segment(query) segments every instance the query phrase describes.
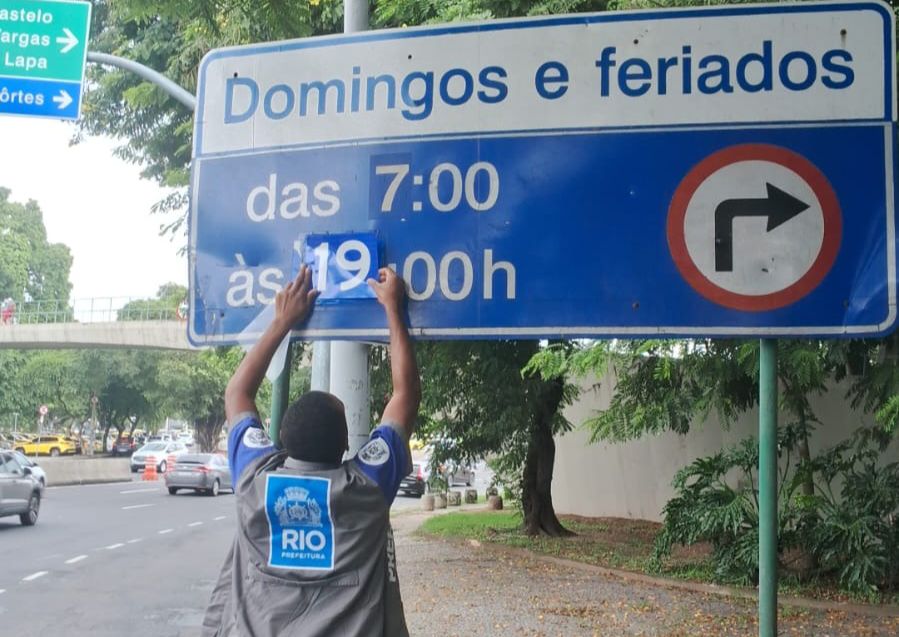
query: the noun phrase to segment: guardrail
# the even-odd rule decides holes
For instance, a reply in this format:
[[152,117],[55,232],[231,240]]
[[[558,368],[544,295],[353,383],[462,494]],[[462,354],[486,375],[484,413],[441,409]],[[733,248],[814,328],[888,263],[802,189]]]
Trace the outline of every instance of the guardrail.
[[178,308],[161,306],[159,301],[121,297],[100,297],[102,298],[77,299],[73,301],[51,300],[27,301],[16,304],[15,310],[11,312],[0,311],[0,329],[3,325],[16,324],[84,323],[102,323],[126,321],[149,321],[176,320],[180,318]]

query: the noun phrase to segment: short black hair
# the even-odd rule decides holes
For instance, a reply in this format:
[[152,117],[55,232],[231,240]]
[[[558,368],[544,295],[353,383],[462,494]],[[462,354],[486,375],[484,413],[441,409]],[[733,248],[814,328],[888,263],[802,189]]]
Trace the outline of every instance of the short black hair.
[[281,445],[292,458],[309,462],[328,463],[339,463],[347,447],[348,433],[344,405],[336,396],[327,392],[317,391],[309,391],[301,396],[289,407],[283,419],[279,434]]

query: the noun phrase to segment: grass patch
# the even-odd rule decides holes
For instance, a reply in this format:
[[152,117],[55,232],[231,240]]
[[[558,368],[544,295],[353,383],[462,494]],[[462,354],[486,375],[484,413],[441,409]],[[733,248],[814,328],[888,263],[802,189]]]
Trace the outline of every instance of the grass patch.
[[473,539],[486,539],[490,535],[501,532],[509,532],[521,525],[520,517],[513,512],[501,511],[489,511],[487,512],[455,512],[431,517],[420,527],[420,531],[427,534],[448,537],[457,537]]
[[[655,538],[661,528],[660,524],[647,521],[615,518],[585,518],[577,516],[560,516],[563,525],[578,535],[568,538],[530,537],[523,533],[521,515],[515,510],[500,511],[454,512],[431,517],[420,527],[419,532],[424,535],[469,539],[527,549],[545,555],[606,567],[694,582],[736,584],[718,580],[710,557],[711,549],[707,544],[676,548],[666,560],[661,572],[652,571],[650,564]],[[898,603],[897,594],[875,595],[864,597],[850,595],[841,590],[833,579],[819,579],[801,582],[794,577],[786,576],[780,580],[779,590],[781,594],[829,600],[868,603]]]

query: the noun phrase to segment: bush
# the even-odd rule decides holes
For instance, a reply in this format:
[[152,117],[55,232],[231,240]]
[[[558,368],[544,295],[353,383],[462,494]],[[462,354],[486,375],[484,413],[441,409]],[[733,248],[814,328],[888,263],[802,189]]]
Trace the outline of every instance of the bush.
[[[861,428],[851,437],[808,462],[791,462],[792,453],[798,441],[797,426],[786,426],[779,433],[780,466],[778,516],[778,553],[784,570],[783,555],[800,553],[810,559],[812,575],[837,577],[840,587],[855,594],[895,589],[899,575],[899,463],[882,464],[881,458],[889,442],[872,429]],[[727,582],[758,583],[758,496],[755,473],[759,459],[756,439],[749,438],[713,456],[700,458],[676,473],[672,483],[678,494],[664,506],[665,525],[656,540],[652,565],[658,571],[674,546],[706,542],[712,545],[716,579]],[[811,474],[816,489],[811,496],[802,494],[801,485]]]
[[871,430],[861,429],[848,439],[814,459],[809,468],[816,475],[816,493],[809,503],[818,517],[810,533],[811,543],[822,570],[836,574],[842,587],[855,593],[867,593],[895,589],[899,579],[899,463],[882,464],[880,459],[888,443]]

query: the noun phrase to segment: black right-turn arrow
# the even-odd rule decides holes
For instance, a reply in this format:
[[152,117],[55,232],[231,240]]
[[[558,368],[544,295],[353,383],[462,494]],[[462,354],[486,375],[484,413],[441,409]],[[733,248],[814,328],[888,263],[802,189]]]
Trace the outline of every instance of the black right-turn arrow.
[[733,222],[736,217],[757,216],[768,216],[766,231],[770,232],[807,209],[809,205],[771,184],[766,182],[767,197],[756,199],[728,199],[719,204],[715,211],[715,271],[720,272],[729,272],[733,270]]

